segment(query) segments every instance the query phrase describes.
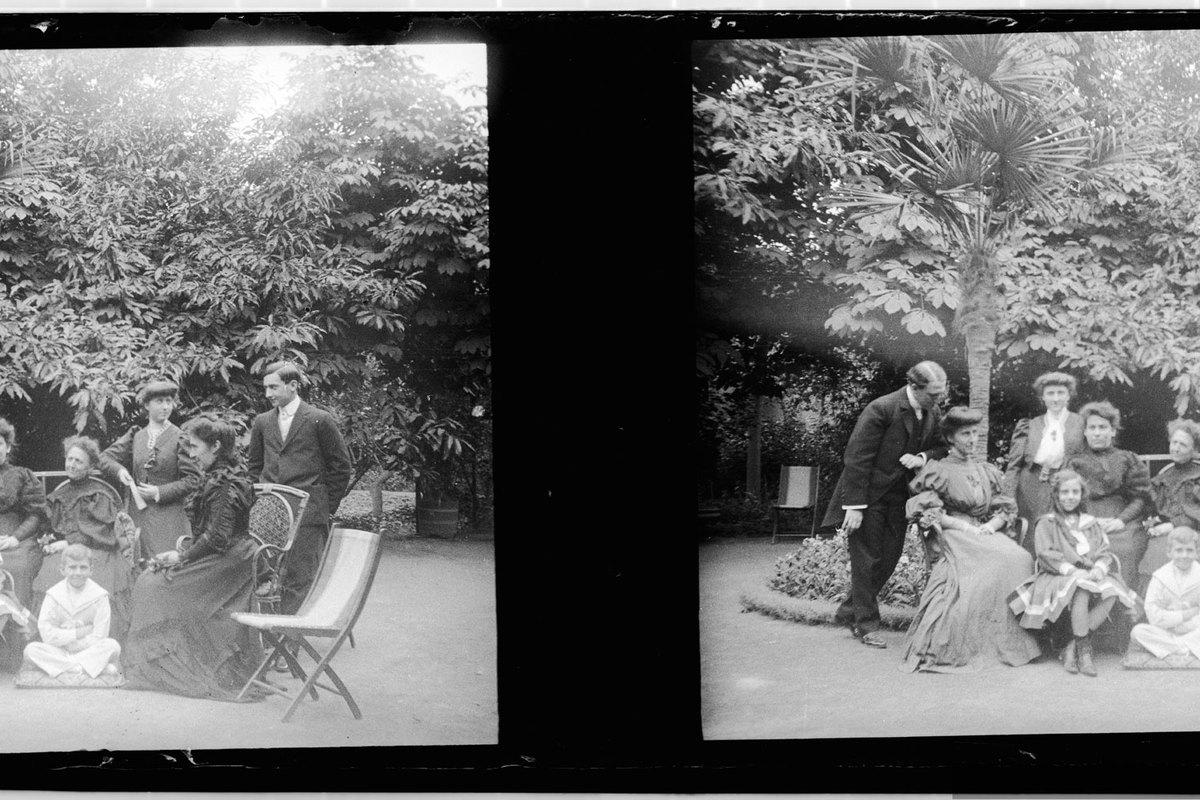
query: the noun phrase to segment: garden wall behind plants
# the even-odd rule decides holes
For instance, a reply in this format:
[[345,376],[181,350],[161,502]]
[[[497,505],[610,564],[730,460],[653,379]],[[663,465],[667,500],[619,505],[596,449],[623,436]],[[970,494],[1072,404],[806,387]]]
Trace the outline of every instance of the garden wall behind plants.
[[[779,559],[776,564],[774,575],[766,582],[769,588],[794,598],[840,602],[849,593],[850,579],[850,562],[845,534],[840,532],[832,537],[815,537],[805,539],[797,550]],[[924,546],[911,527],[906,534],[903,551],[895,571],[881,592],[880,602],[886,605],[916,608],[927,579],[927,565]]]

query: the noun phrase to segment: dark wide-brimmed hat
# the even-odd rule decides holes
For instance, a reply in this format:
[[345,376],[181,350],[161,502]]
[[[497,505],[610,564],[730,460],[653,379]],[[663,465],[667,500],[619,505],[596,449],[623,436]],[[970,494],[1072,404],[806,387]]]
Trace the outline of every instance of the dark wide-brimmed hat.
[[145,405],[151,400],[162,397],[166,397],[177,400],[179,392],[179,386],[175,382],[168,380],[156,380],[148,383],[141,387],[137,395],[138,404]]

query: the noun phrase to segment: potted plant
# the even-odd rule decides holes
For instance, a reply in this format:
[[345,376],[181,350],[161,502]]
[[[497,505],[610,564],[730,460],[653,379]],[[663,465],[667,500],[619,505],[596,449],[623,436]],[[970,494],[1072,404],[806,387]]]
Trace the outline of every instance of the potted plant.
[[376,360],[368,358],[362,380],[323,397],[329,406],[338,410],[355,465],[354,484],[371,470],[379,476],[371,490],[373,517],[381,523],[383,513],[382,484],[394,473],[411,480],[415,488],[417,533],[421,535],[449,538],[456,534],[459,514],[460,464],[465,449],[469,453],[473,447],[462,437],[463,426],[455,419],[437,414],[428,398],[421,398],[399,380],[385,378]]
[[416,522],[418,535],[450,538],[456,535],[459,515],[459,483],[458,468],[464,449],[472,447],[462,437],[462,424],[452,418],[439,416],[431,408],[406,414],[406,429],[401,437],[401,445],[393,454],[392,461],[402,469],[406,469],[413,475],[416,497]]

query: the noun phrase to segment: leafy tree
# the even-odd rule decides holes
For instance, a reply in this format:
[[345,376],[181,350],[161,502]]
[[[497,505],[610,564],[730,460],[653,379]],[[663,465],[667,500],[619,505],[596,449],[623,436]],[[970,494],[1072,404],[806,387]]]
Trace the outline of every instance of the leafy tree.
[[1176,413],[1183,414],[1200,398],[1200,314],[1192,300],[1197,286],[1195,258],[1200,209],[1200,147],[1200,75],[1187,52],[1200,44],[1197,31],[1138,31],[1080,36],[1078,87],[1097,123],[1124,127],[1143,150],[1142,159],[1124,164],[1113,182],[1082,181],[1057,217],[1034,217],[1021,232],[1012,254],[1021,277],[1004,285],[1015,318],[1027,320],[1022,336],[1010,328],[1005,353],[1019,357],[1029,348],[1055,354],[1063,365],[1085,369],[1089,374],[1133,387],[1144,372],[1166,382],[1174,396]]
[[[1013,263],[1004,250],[1013,246],[1018,230],[1031,216],[1055,217],[1080,180],[1101,181],[1105,167],[1120,162],[1124,154],[1112,131],[1100,129],[1082,116],[1082,104],[1073,88],[1071,63],[1063,56],[1074,53],[1074,43],[1067,37],[1043,34],[856,40],[819,52],[813,63],[847,74],[853,88],[888,104],[888,115],[896,124],[870,135],[876,155],[872,171],[833,189],[828,201],[855,210],[859,231],[839,244],[849,261],[837,277],[856,286],[855,300],[836,309],[830,321],[835,330],[879,313],[904,313],[904,325],[913,333],[944,333],[933,308],[953,309],[955,329],[965,337],[971,405],[987,412],[997,337],[1007,309],[999,287]],[[978,446],[986,453],[986,435]]]
[[[67,397],[78,429],[122,415],[139,382],[163,373],[181,379],[190,400],[198,406],[247,410],[258,405],[257,368],[284,356],[306,363],[318,388],[365,378],[371,357],[392,377],[404,375],[428,388],[426,404],[436,391],[461,392],[469,380],[426,381],[427,373],[466,375],[481,398],[488,392],[486,125],[481,107],[464,109],[446,94],[446,86],[397,48],[331,48],[312,52],[295,65],[287,98],[269,114],[258,113],[261,92],[246,61],[200,49],[0,53],[0,176],[0,342],[0,394],[26,401],[46,388]],[[428,313],[437,336],[409,336],[411,321]],[[427,310],[463,307],[460,318]],[[442,276],[469,276],[450,286]]]
[[[696,99],[697,231],[717,230],[709,218],[742,226],[736,237],[716,233],[734,259],[770,250],[778,263],[766,271],[767,281],[811,302],[809,317],[823,318],[826,329],[870,345],[888,361],[927,355],[939,356],[940,347],[919,345],[920,340],[945,338],[952,329],[964,335],[972,405],[988,408],[992,361],[1001,333],[1006,347],[1049,311],[1010,301],[1030,286],[1017,259],[1031,224],[1056,217],[1084,183],[1098,195],[1121,181],[1138,180],[1137,160],[1124,158],[1112,128],[1118,121],[1090,117],[1073,83],[1078,41],[1067,35],[1041,34],[1016,36],[928,37],[797,41],[715,45],[706,59],[734,77],[701,83]],[[831,302],[802,284],[816,280],[842,295]],[[711,270],[733,274],[715,258]],[[803,275],[789,283],[774,276]]]

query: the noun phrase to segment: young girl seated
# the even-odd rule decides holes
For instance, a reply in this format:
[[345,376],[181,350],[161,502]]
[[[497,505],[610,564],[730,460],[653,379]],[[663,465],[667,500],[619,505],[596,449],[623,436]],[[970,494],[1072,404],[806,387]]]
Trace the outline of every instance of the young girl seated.
[[1035,528],[1037,573],[1017,588],[1010,603],[1012,610],[1021,616],[1021,627],[1035,630],[1056,621],[1064,609],[1069,608],[1073,638],[1059,655],[1067,672],[1096,676],[1090,633],[1103,623],[1117,600],[1129,608],[1134,608],[1136,597],[1120,579],[1120,564],[1111,553],[1103,522],[1084,512],[1085,484],[1080,474],[1065,468],[1057,473],[1051,481],[1052,512],[1041,517]]
[[1169,556],[1171,560],[1153,573],[1146,593],[1145,608],[1149,622],[1135,625],[1130,637],[1159,659],[1174,654],[1190,654],[1200,658],[1200,569],[1194,568],[1199,534],[1189,527],[1176,527],[1168,533]]
[[39,613],[38,628],[42,641],[30,643],[25,649],[25,659],[54,679],[64,673],[85,673],[91,679],[103,674],[118,675],[116,663],[120,652],[120,645],[108,636],[111,616],[108,593],[91,579],[91,552],[83,544],[70,544],[63,550],[60,571],[64,578],[47,590]]

